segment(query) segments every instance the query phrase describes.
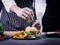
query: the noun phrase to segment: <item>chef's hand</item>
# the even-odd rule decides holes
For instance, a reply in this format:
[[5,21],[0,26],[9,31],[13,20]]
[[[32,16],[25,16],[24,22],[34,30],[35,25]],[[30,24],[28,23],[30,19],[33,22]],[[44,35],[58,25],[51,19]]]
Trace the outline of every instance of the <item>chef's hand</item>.
[[18,16],[29,22],[32,22],[34,14],[35,13],[31,10],[33,9],[27,8],[29,7],[21,8],[17,6],[12,6],[11,9],[11,11],[15,12],[17,15]]
[[37,23],[33,26],[37,28],[39,32],[38,32],[40,35],[40,31],[41,27],[40,23]]
[[37,23],[33,26],[36,27],[39,31],[41,27],[40,23]]

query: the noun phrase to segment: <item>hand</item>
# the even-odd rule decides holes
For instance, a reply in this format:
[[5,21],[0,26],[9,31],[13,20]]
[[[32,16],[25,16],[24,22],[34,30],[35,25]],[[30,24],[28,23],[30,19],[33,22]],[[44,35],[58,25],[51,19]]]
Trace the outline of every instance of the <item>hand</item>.
[[19,13],[17,13],[18,16],[24,19],[29,22],[32,22],[34,14],[32,10],[26,7],[24,8],[22,8]]
[[39,31],[41,27],[40,23],[37,23],[33,26],[36,27]]
[[39,21],[35,22],[32,26],[37,28],[39,32],[37,33],[41,34],[40,33],[41,26],[39,22],[37,22]]
[[39,31],[41,29],[41,25],[39,21],[41,20],[35,20],[34,24],[32,26],[37,28]]
[[[21,8],[17,6],[16,6],[10,10],[12,10],[12,11],[16,13],[18,17],[20,17],[29,22],[32,22],[34,14],[32,10],[32,9],[27,8],[29,7]],[[15,8],[15,9],[14,10],[14,8]]]

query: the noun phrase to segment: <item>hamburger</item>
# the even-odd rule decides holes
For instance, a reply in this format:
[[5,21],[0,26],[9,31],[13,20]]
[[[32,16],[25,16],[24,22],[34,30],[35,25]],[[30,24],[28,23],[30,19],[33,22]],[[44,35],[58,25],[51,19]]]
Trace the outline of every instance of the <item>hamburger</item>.
[[39,33],[37,32],[39,32],[37,28],[33,27],[27,27],[25,30],[25,31],[27,34],[29,38],[34,38],[39,37]]

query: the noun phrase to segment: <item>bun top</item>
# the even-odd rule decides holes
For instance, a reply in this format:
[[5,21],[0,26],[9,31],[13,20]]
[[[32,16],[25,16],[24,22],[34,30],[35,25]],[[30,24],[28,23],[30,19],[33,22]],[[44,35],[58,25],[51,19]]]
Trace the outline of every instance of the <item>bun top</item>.
[[34,31],[38,32],[37,28],[33,27],[28,27],[24,30],[27,32]]

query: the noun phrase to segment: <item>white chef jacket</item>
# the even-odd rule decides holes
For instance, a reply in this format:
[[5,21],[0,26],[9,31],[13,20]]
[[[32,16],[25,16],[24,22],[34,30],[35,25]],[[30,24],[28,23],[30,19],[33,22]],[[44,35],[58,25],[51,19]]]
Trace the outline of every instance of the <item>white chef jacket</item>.
[[[46,0],[35,0],[35,4],[36,16],[38,13],[39,12],[43,13],[42,14],[42,16],[40,14],[38,17],[40,16],[40,18],[41,30],[42,32],[42,17],[44,15],[46,7]],[[14,5],[17,5],[14,0],[2,0],[2,2],[7,12],[10,12],[10,8]],[[33,1],[33,3],[34,3],[34,2]]]

